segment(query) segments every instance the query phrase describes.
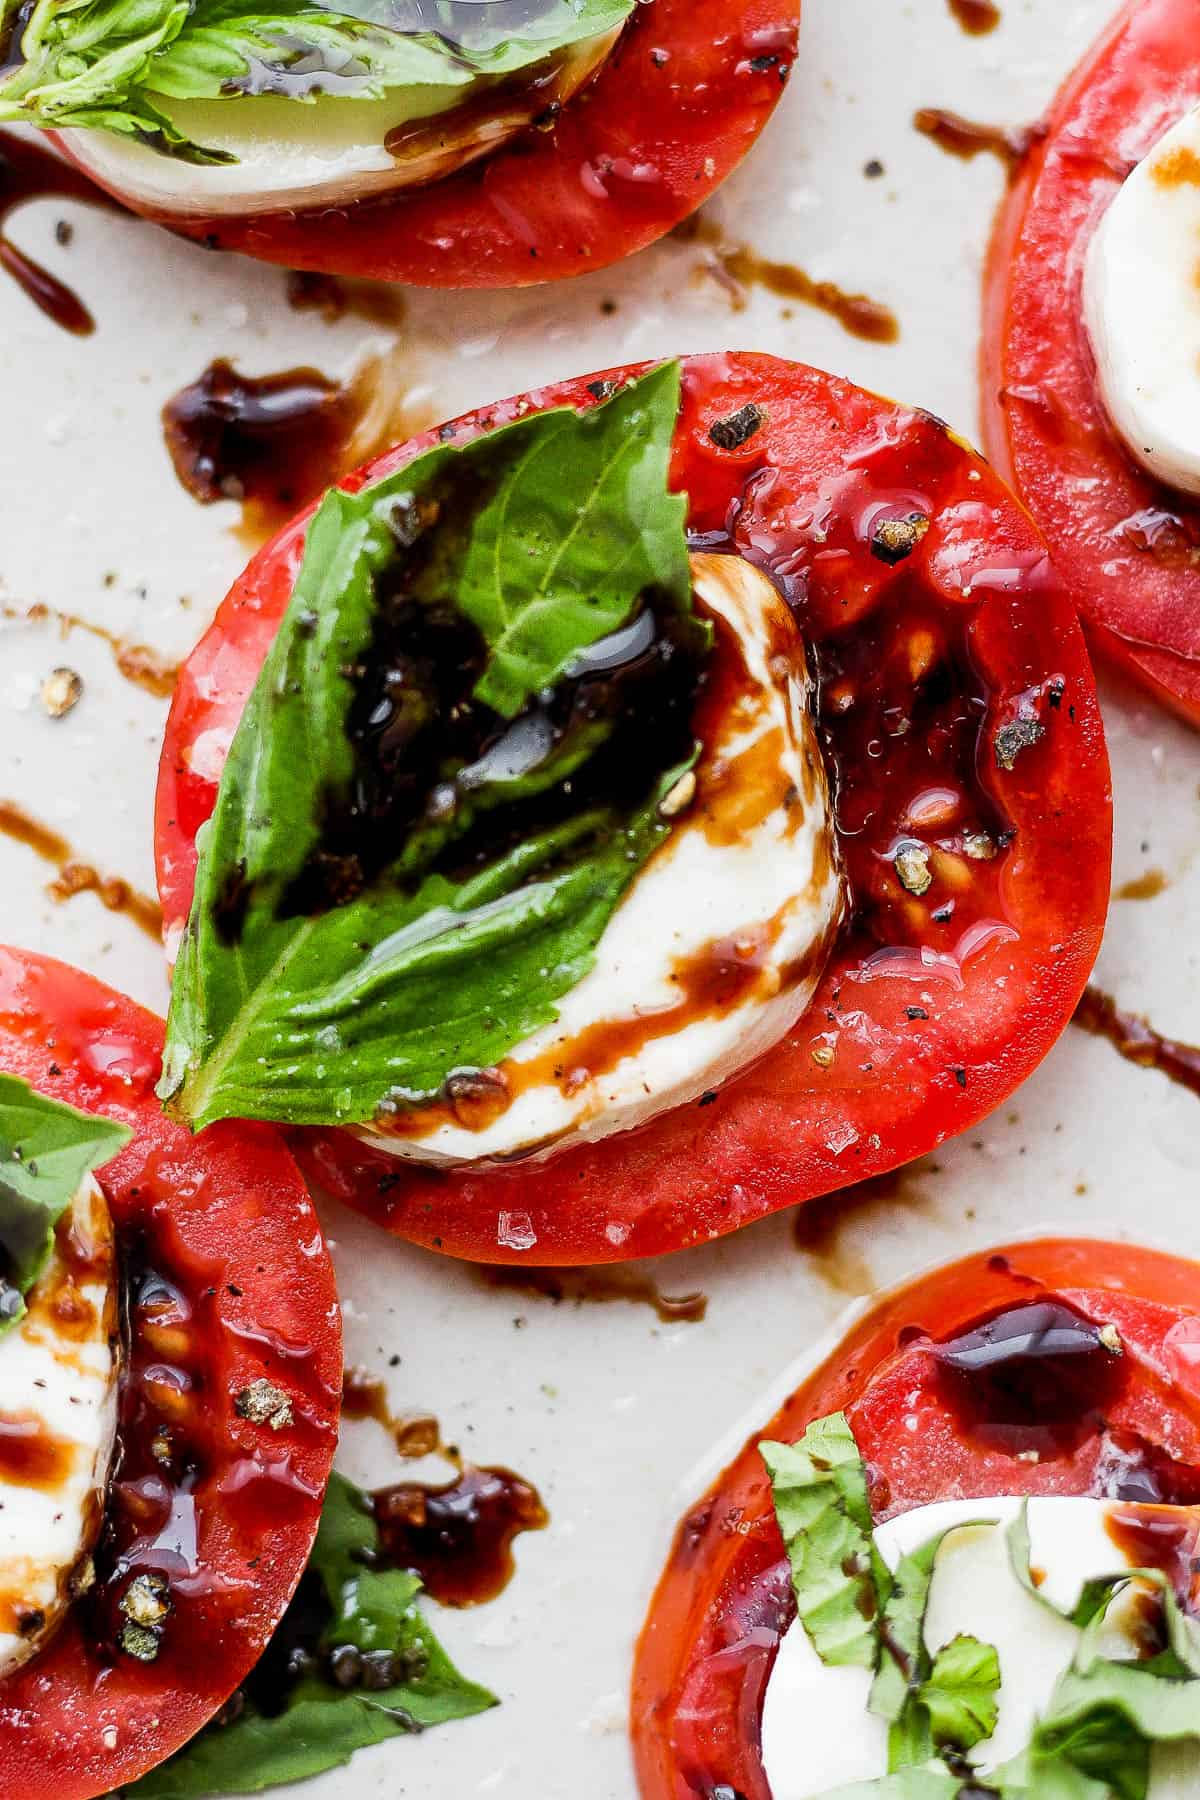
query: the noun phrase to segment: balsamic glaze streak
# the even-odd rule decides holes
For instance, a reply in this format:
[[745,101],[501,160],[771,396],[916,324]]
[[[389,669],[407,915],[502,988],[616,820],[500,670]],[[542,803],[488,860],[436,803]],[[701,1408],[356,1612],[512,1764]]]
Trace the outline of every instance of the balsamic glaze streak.
[[301,367],[259,377],[243,375],[224,359],[218,359],[166,403],[162,413],[165,440],[177,477],[190,494],[203,505],[226,498],[251,504],[268,524],[284,524],[293,512],[325,487],[336,474],[353,427],[355,406],[352,394],[316,369]]
[[1141,1067],[1153,1069],[1200,1097],[1200,1048],[1163,1036],[1144,1019],[1119,1009],[1113,1000],[1094,986],[1085,991],[1074,1016],[1074,1024],[1089,1033],[1106,1038],[1123,1058]]
[[[10,241],[3,231],[9,215],[28,201],[46,197],[80,200],[116,211],[115,203],[72,165],[35,143],[5,131],[0,132],[0,267],[10,275],[43,313],[59,326],[75,335],[90,335],[96,326],[90,312],[73,291]],[[4,59],[4,46],[0,43],[0,64]],[[17,29],[23,28],[18,18]]]
[[198,1369],[162,1356],[156,1333],[167,1330],[190,1338],[196,1311],[183,1289],[153,1265],[147,1244],[128,1240],[121,1244],[123,1333],[129,1349],[128,1367],[121,1383],[119,1426],[105,1518],[95,1554],[96,1581],[84,1598],[90,1638],[106,1661],[121,1656],[121,1638],[127,1623],[120,1604],[137,1572],[145,1570],[168,1580],[181,1575],[204,1582],[172,1540],[172,1523],[191,1512],[188,1498],[206,1473],[199,1435],[166,1416],[159,1407],[168,1393],[183,1398],[199,1393],[203,1381]]
[[[549,1517],[533,1485],[506,1469],[467,1467],[449,1484],[435,1487],[413,1481],[382,1489],[367,1497],[380,1534],[380,1549],[368,1565],[375,1570],[402,1569],[419,1574],[426,1590],[442,1604],[462,1608],[492,1599],[502,1591],[515,1571],[511,1543],[521,1532],[543,1529]],[[336,1687],[382,1690],[424,1674],[423,1655],[384,1650],[362,1653],[350,1647],[324,1650],[321,1641],[333,1614],[318,1574],[307,1570],[284,1617],[254,1671],[214,1722],[215,1729],[234,1721],[249,1703],[268,1718],[281,1714],[296,1683],[306,1676],[320,1676]]]
[[928,1343],[942,1396],[951,1409],[960,1435],[987,1451],[1019,1458],[1035,1454],[1039,1461],[1072,1456],[1091,1441],[1099,1443],[1091,1479],[1096,1497],[1189,1506],[1200,1501],[1200,1469],[1174,1460],[1167,1451],[1131,1431],[1114,1429],[1110,1419],[1131,1378],[1131,1363],[1115,1336],[1060,1299],[1048,1296],[1030,1299],[988,1315],[950,1340]]
[[[246,1453],[231,1462],[212,1348],[222,1340],[224,1291],[201,1263],[177,1271],[150,1221],[145,1234],[126,1232],[120,1236],[122,1327],[128,1357],[121,1382],[116,1446],[104,1512],[93,1555],[94,1579],[77,1600],[82,1641],[97,1682],[113,1663],[149,1662],[180,1691],[212,1692],[214,1679],[211,1607],[231,1579],[213,1568],[201,1534],[214,1478],[227,1478],[221,1501],[230,1533],[265,1543],[271,1532],[287,1534],[296,1508],[307,1512],[313,1498],[281,1437],[268,1458]],[[288,1435],[323,1436],[330,1397],[317,1370],[315,1347],[306,1345],[287,1348],[288,1387],[300,1392]],[[246,1605],[252,1603],[253,1565],[246,1572]],[[272,1341],[264,1335],[263,1365],[268,1367]],[[160,1601],[148,1622],[146,1602]]]
[[[353,674],[356,690],[347,725],[356,768],[350,790],[325,792],[320,843],[280,900],[280,916],[310,916],[350,902],[383,870],[415,832],[428,833],[432,855],[421,857],[415,881],[432,871],[462,878],[553,826],[595,813],[598,837],[612,832],[649,794],[660,775],[692,753],[692,711],[702,678],[689,624],[648,593],[635,620],[577,657],[571,672],[509,723],[472,696],[487,656],[482,636],[428,577],[449,528],[463,531],[488,494],[471,469],[455,466],[434,495],[395,511],[393,525],[401,552],[380,579],[372,642]],[[507,784],[511,795],[504,806],[480,804],[479,792],[495,782]],[[227,928],[235,936],[246,904],[242,895]],[[445,848],[438,851],[437,834],[450,824]],[[552,779],[554,762],[562,763],[563,778]]]
[[534,1486],[506,1468],[466,1466],[451,1483],[437,1487],[410,1481],[377,1490],[371,1497],[372,1512],[380,1535],[379,1568],[404,1568],[419,1574],[427,1591],[442,1604],[462,1608],[496,1598],[515,1572],[511,1544],[520,1533],[545,1528],[549,1517]]
[[1015,1457],[1036,1452],[1041,1457],[1069,1454],[1104,1426],[1104,1419],[1125,1379],[1122,1355],[1105,1346],[1099,1327],[1060,1301],[1038,1300],[1005,1309],[949,1341],[930,1345],[943,1394],[955,1413],[958,1428],[964,1439]]

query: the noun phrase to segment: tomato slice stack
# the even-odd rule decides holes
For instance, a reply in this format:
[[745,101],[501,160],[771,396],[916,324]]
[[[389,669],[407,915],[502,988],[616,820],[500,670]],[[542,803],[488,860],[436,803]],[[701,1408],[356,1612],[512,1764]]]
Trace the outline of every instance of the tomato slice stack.
[[1085,254],[1092,234],[1127,174],[1171,124],[1200,100],[1200,39],[1193,0],[1135,0],[1067,84],[1052,109],[1045,134],[1029,154],[999,216],[987,277],[983,367],[986,440],[992,457],[1044,530],[1056,562],[1097,645],[1193,724],[1200,719],[1200,505],[1159,482],[1135,463],[1115,434],[1104,409],[1082,314],[1081,292]]
[[[205,1724],[253,1666],[278,1623],[308,1559],[336,1446],[342,1379],[340,1318],[331,1264],[310,1198],[277,1133],[258,1125],[219,1125],[197,1138],[165,1118],[154,1094],[163,1038],[159,1020],[93,979],[48,958],[0,949],[0,1067],[52,1097],[127,1123],[134,1139],[98,1176],[113,1218],[129,1298],[130,1350],[120,1392],[119,1458],[96,1556],[96,1578],[43,1651],[0,1682],[0,1791],[27,1800],[81,1800],[129,1782],[161,1762]],[[172,1606],[157,1659],[143,1663],[116,1648],[120,1597],[139,1571],[164,1576]],[[256,1421],[243,1396],[258,1381],[279,1395],[276,1423]]]
[[[855,904],[811,1008],[789,1037],[742,1077],[636,1132],[509,1167],[442,1172],[401,1164],[340,1131],[296,1134],[301,1160],[337,1195],[410,1240],[472,1260],[595,1263],[653,1254],[716,1237],[776,1209],[897,1166],[973,1123],[1003,1101],[1042,1059],[1070,1018],[1097,951],[1108,899],[1111,819],[1109,776],[1093,679],[1077,623],[1033,525],[987,466],[926,412],[900,408],[832,376],[768,356],[728,354],[687,359],[671,482],[688,495],[695,544],[744,556],[768,571],[794,606],[822,677],[821,729],[837,792],[837,824]],[[156,810],[159,879],[169,937],[182,929],[192,899],[196,832],[212,811],[226,750],[286,605],[304,552],[305,513],[253,559],[182,672],[167,730]],[[457,422],[456,441],[552,404],[593,405],[627,370],[535,390]],[[927,849],[935,881],[918,896],[896,876],[896,849],[915,839]],[[429,433],[361,470],[345,484],[354,489],[401,466],[436,439]]]
[[[1057,1239],[1020,1244],[950,1264],[886,1297],[853,1325],[832,1355],[813,1372],[680,1523],[638,1647],[631,1719],[642,1800],[680,1800],[696,1794],[771,1800],[762,1764],[760,1732],[763,1697],[781,1637],[794,1617],[789,1570],[758,1445],[764,1439],[795,1442],[814,1419],[845,1410],[868,1471],[876,1521],[940,1500],[1001,1494],[1106,1494],[1122,1475],[1137,1482],[1137,1497],[1193,1505],[1200,1493],[1200,1265],[1131,1245]],[[989,1433],[985,1421],[965,1419],[927,1344],[953,1338],[1007,1308],[1051,1299],[1095,1324],[1116,1326],[1124,1354],[1106,1357],[1102,1413],[1049,1403],[1053,1418],[1039,1428],[1037,1411],[1029,1424],[1041,1448],[1037,1462],[1020,1455],[1026,1441],[1015,1427]],[[1050,1391],[1044,1379],[1030,1389],[1044,1405]]]

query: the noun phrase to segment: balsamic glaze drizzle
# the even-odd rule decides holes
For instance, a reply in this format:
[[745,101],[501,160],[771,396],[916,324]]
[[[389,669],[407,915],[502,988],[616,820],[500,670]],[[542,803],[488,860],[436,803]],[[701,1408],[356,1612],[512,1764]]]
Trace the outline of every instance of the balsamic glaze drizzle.
[[[280,899],[279,916],[311,916],[351,902],[395,857],[410,835],[465,814],[468,825],[418,871],[463,876],[559,824],[595,812],[600,833],[610,831],[645,798],[660,774],[691,754],[693,709],[702,677],[689,623],[648,593],[637,617],[581,654],[560,682],[509,722],[472,696],[487,657],[483,637],[447,597],[426,598],[420,588],[443,547],[446,527],[463,530],[487,494],[476,473],[466,464],[449,467],[433,496],[396,508],[393,524],[402,553],[381,576],[371,644],[354,674],[356,689],[347,728],[356,763],[350,789],[325,791],[320,842]],[[478,806],[475,795],[496,781],[512,783],[512,799],[504,806]],[[563,761],[563,778],[543,780],[553,758]]]

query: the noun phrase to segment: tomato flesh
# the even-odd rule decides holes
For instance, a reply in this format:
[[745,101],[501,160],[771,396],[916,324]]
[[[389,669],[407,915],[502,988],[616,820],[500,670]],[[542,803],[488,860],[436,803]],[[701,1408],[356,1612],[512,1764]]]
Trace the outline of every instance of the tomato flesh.
[[[129,1299],[130,1349],[120,1392],[119,1455],[95,1558],[96,1580],[40,1654],[0,1682],[0,1791],[29,1800],[91,1800],[155,1767],[203,1726],[253,1666],[283,1613],[311,1549],[336,1444],[341,1392],[341,1326],[332,1267],[309,1196],[277,1134],[259,1125],[221,1125],[196,1138],[164,1117],[155,1096],[163,1029],[156,1018],[89,977],[46,958],[5,949],[0,950],[0,1067],[57,1099],[125,1121],[135,1134],[125,1150],[97,1174],[112,1213]],[[141,1663],[118,1647],[122,1598],[132,1578],[148,1571],[166,1577],[171,1605],[156,1660]],[[291,1420],[277,1430],[239,1415],[238,1396],[257,1380],[267,1380],[290,1402]]]
[[[1068,1021],[1096,954],[1108,899],[1112,806],[1101,722],[1083,641],[1035,530],[991,471],[928,414],[902,409],[816,370],[755,354],[687,359],[672,481],[688,494],[693,539],[764,566],[792,601],[824,677],[821,726],[839,789],[841,839],[856,904],[811,1008],[787,1039],[740,1078],[638,1131],[511,1167],[443,1172],[402,1164],[339,1130],[296,1135],[301,1162],[335,1194],[406,1238],[472,1260],[595,1263],[660,1253],[718,1236],[778,1208],[898,1166],[993,1110],[1039,1062]],[[302,556],[306,513],[254,558],[182,672],[168,725],[157,802],[158,870],[169,944],[190,909],[197,829],[211,813],[228,744],[289,597]],[[604,376],[561,384],[475,413],[452,428],[458,441],[542,406],[592,404],[608,390]],[[895,876],[895,849],[915,837],[928,849],[934,883],[919,897]],[[908,555],[893,563],[872,550],[884,521],[928,520]],[[428,433],[351,477],[350,488],[390,473],[435,440]],[[735,449],[722,448],[711,428],[753,408],[756,425]],[[1031,740],[1001,763],[1011,731]]]
[[993,460],[1032,512],[1098,646],[1193,724],[1200,719],[1200,504],[1157,480],[1132,459],[1108,420],[1082,315],[1082,273],[1091,236],[1125,178],[1169,126],[1200,100],[1200,43],[1193,0],[1135,0],[1067,84],[1000,211],[987,276],[983,369],[986,442]]
[[621,37],[593,82],[565,106],[552,132],[530,131],[489,157],[431,185],[338,206],[204,220],[136,206],[185,236],[294,268],[436,287],[504,287],[536,285],[606,266],[656,241],[699,207],[746,156],[784,91],[796,54],[800,0],[725,0],[705,6],[693,0],[640,0]]
[[[789,1573],[757,1444],[765,1438],[796,1441],[812,1420],[845,1409],[867,1466],[877,1520],[947,1498],[1017,1494],[1116,1495],[1194,1504],[1200,1494],[1200,1266],[1156,1251],[1079,1240],[1042,1240],[958,1261],[884,1298],[853,1326],[831,1357],[812,1373],[681,1522],[639,1642],[633,1682],[632,1727],[641,1800],[694,1800],[732,1793],[749,1800],[771,1800],[761,1758],[762,1701],[781,1637],[794,1618]],[[1079,1427],[1055,1444],[1039,1433],[1040,1461],[1022,1458],[1025,1438],[1015,1431],[1003,1451],[969,1423],[928,1344],[956,1337],[1001,1309],[1053,1299],[1097,1325],[1116,1325],[1124,1354],[1106,1360],[1103,1418],[1084,1412]]]

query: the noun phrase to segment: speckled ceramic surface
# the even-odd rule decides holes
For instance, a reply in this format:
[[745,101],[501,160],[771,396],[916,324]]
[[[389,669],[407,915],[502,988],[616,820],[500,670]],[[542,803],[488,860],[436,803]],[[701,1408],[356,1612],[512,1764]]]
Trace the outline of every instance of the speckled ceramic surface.
[[[901,324],[896,344],[857,340],[824,313],[756,288],[743,294],[716,278],[699,246],[674,240],[609,273],[526,294],[409,295],[392,325],[291,310],[280,271],[196,250],[147,225],[73,204],[35,202],[9,222],[12,238],[80,291],[98,321],[90,340],[61,333],[9,282],[0,280],[0,602],[7,616],[54,608],[176,659],[187,653],[247,555],[232,502],[201,509],[176,482],[162,441],[160,406],[218,355],[255,374],[308,362],[338,376],[372,353],[418,423],[545,380],[642,356],[737,346],[804,358],[931,409],[977,437],[978,268],[1004,171],[993,157],[954,161],[911,127],[915,108],[941,105],[993,124],[1029,123],[1109,15],[1111,0],[1004,0],[1002,26],[984,38],[965,35],[946,0],[807,0],[798,71],[761,145],[711,209],[730,239],[890,306]],[[348,1360],[385,1376],[396,1411],[429,1410],[471,1456],[512,1466],[538,1484],[551,1513],[550,1529],[518,1541],[518,1574],[499,1601],[437,1621],[465,1668],[503,1696],[503,1707],[472,1722],[385,1745],[304,1790],[315,1800],[487,1794],[532,1800],[620,1800],[632,1794],[624,1716],[632,1640],[694,1466],[731,1427],[766,1415],[762,1391],[857,1295],[973,1246],[1050,1224],[1127,1233],[1200,1255],[1200,1114],[1193,1096],[1072,1029],[1005,1112],[910,1170],[890,1194],[845,1203],[808,1250],[797,1249],[788,1216],[645,1271],[666,1294],[706,1293],[705,1320],[663,1324],[644,1303],[576,1301],[587,1281],[568,1277],[565,1300],[488,1288],[476,1274],[385,1239],[359,1220],[327,1209],[344,1299]],[[107,644],[89,630],[6,616],[0,624],[0,796],[66,839],[96,871],[151,892],[151,802],[165,702],[123,677]],[[1107,677],[1103,687],[1118,805],[1115,889],[1139,881],[1151,899],[1115,899],[1097,978],[1166,1033],[1199,1042],[1200,741]],[[161,1009],[167,991],[158,947],[131,920],[86,892],[62,903],[46,893],[55,870],[29,848],[0,836],[0,936],[70,959]],[[369,1422],[347,1426],[340,1461],[357,1478],[397,1479],[401,1466],[383,1430]],[[82,698],[62,719],[47,717],[40,684],[60,664],[83,677]],[[55,239],[60,218],[75,227],[69,245]]]

